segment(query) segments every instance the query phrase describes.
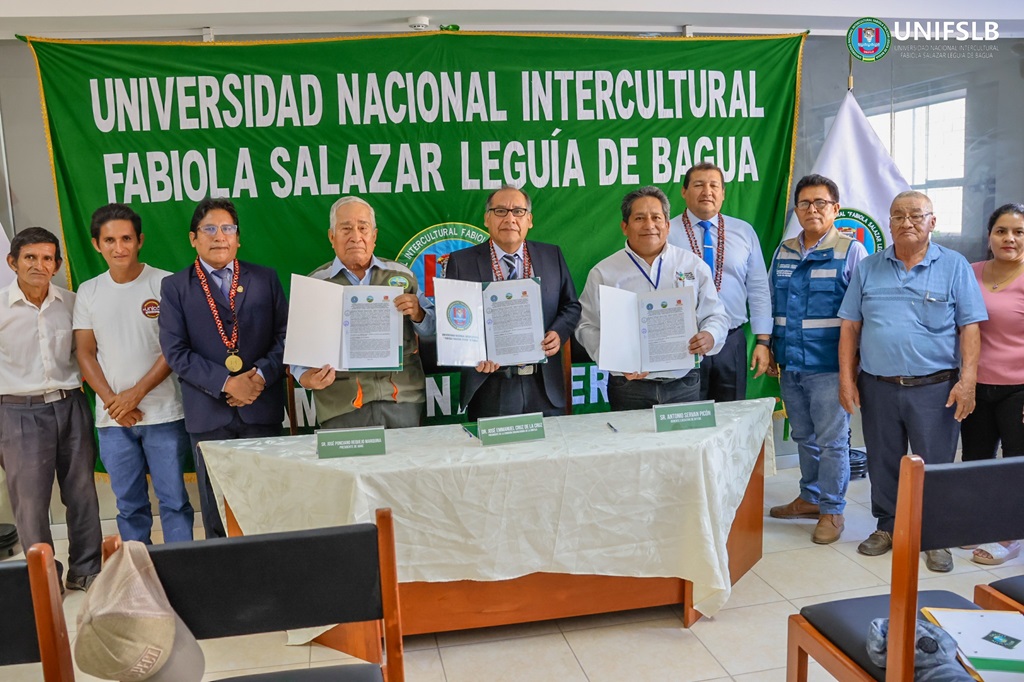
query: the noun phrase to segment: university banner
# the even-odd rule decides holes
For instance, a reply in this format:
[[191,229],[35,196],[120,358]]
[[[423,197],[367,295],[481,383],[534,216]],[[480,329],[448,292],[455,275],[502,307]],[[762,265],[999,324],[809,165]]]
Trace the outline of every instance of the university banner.
[[290,273],[307,273],[334,257],[327,236],[329,206],[341,195],[356,194],[374,205],[379,231],[376,254],[408,262],[427,288],[448,251],[484,240],[483,216],[486,194],[506,182],[524,187],[532,195],[534,223],[530,238],[560,244],[579,290],[591,266],[622,246],[620,201],[628,190],[651,183],[665,190],[678,214],[682,176],[692,164],[711,160],[724,168],[727,190],[724,211],[754,224],[769,258],[783,231],[794,145],[803,35],[725,38],[636,38],[465,33],[431,33],[376,37],[260,43],[122,43],[26,39],[36,55],[71,286],[106,269],[88,236],[89,217],[96,207],[114,201],[130,204],[143,218],[146,241],[141,257],[153,265],[175,272],[196,258],[188,239],[189,220],[196,203],[206,195],[230,197],[240,210],[241,258],[276,268],[287,287]]

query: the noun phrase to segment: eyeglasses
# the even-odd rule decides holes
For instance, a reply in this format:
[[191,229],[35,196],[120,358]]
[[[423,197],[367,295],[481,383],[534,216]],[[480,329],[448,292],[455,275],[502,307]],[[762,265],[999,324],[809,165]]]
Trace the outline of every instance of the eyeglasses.
[[497,208],[488,208],[486,211],[493,212],[496,217],[502,218],[507,217],[510,213],[515,217],[519,218],[524,216],[529,212],[528,209],[520,207],[510,208],[499,207]]
[[904,220],[909,220],[914,225],[920,225],[929,216],[933,215],[932,211],[924,213],[907,215],[890,215],[890,222],[897,225],[902,224]]
[[796,208],[802,211],[806,211],[813,205],[816,210],[823,211],[828,206],[836,204],[837,202],[821,199],[817,199],[812,201],[807,200],[803,200],[796,203]]
[[206,224],[198,227],[197,230],[208,236],[215,236],[218,230],[222,231],[225,236],[229,236],[237,234],[239,229],[238,225],[232,224],[217,225],[211,224]]

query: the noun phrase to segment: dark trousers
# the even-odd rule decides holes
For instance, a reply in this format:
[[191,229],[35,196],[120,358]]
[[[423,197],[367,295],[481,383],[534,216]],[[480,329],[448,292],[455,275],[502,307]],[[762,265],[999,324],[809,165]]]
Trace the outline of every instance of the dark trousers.
[[746,340],[742,326],[729,331],[722,350],[718,354],[701,358],[700,366],[700,400],[713,400],[717,402],[725,402],[745,399],[748,367]]
[[978,383],[976,389],[976,408],[962,423],[962,461],[971,461],[995,458],[998,446],[1002,442],[1002,452],[1004,457],[1024,456],[1024,385],[995,385]]
[[53,544],[50,526],[49,508],[55,476],[59,487],[61,500],[66,507],[69,544],[68,577],[86,577],[100,572],[102,537],[94,475],[96,453],[93,432],[93,417],[83,392],[74,389],[67,398],[53,403],[32,405],[0,404],[0,465],[5,471],[7,487],[21,544],[26,549],[36,543]]
[[321,423],[321,428],[330,429],[382,426],[386,428],[407,428],[420,426],[422,418],[423,403],[403,403],[384,401],[371,401],[360,408],[328,419]]
[[538,369],[534,374],[505,376],[501,371],[493,373],[478,389],[473,396],[467,408],[467,419],[472,422],[484,417],[507,416],[539,412],[546,416],[558,416],[564,413],[564,409],[556,407],[549,399],[545,390],[542,375]]
[[908,443],[911,452],[919,456],[927,463],[948,463],[954,461],[961,424],[955,420],[955,406],[945,407],[950,391],[956,383],[956,378],[925,386],[906,387],[881,381],[862,371],[858,380],[868,473],[871,484],[872,515],[877,519],[877,529],[892,533],[894,525],[900,464],[902,457],[908,453]]
[[628,381],[623,375],[613,375],[608,378],[608,396],[611,411],[619,411],[649,409],[655,405],[680,403],[697,401],[700,397],[700,371],[695,369],[684,376],[670,381],[641,379]]
[[281,435],[282,429],[281,424],[248,424],[242,421],[236,409],[233,419],[227,425],[211,431],[189,434],[194,454],[202,518],[206,538],[219,537],[226,537],[226,531],[220,516],[218,502],[209,479],[205,462],[198,444],[203,441],[272,437]]

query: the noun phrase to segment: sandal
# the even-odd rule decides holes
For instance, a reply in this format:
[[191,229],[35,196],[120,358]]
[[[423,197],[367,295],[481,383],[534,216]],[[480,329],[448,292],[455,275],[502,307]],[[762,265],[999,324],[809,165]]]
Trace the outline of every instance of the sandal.
[[1009,546],[1005,546],[1000,543],[986,543],[978,546],[971,558],[973,562],[985,565],[1000,565],[1011,559],[1017,557],[1020,553],[1021,547],[1018,541],[1014,541]]

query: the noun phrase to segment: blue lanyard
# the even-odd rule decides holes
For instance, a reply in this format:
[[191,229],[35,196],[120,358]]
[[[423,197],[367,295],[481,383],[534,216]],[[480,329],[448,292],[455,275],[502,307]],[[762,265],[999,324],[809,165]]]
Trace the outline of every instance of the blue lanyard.
[[652,286],[657,291],[662,272],[662,268],[664,259],[664,256],[659,256],[659,260],[658,271],[656,280],[652,280],[646,271],[629,251],[625,251],[627,255],[636,267]]

